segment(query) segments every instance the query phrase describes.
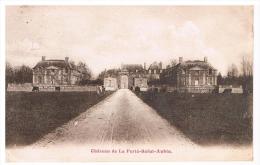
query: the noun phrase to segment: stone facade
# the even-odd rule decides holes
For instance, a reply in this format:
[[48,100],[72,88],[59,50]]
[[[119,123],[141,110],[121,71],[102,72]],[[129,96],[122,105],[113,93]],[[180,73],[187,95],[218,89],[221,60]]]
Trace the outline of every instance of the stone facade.
[[130,88],[134,89],[137,87],[142,88],[140,87],[145,88],[145,87],[147,88],[147,73],[145,69],[144,69],[142,65],[134,64],[126,64],[121,66],[121,71],[119,74],[120,88]]
[[159,80],[160,79],[160,75],[163,71],[162,67],[162,63],[161,62],[157,63],[158,62],[153,62],[149,67],[147,71],[147,77],[149,81],[155,80]]
[[[138,87],[141,89],[148,89],[148,82],[157,82],[157,85],[163,85],[172,90],[181,92],[202,93],[207,93],[213,91],[217,85],[217,70],[209,64],[206,57],[205,57],[203,61],[198,60],[190,61],[192,60],[184,61],[181,56],[179,59],[179,63],[174,66],[163,69],[161,62],[157,63],[157,62],[152,63],[146,71],[145,63],[143,68],[143,65],[132,64],[122,65],[116,74],[112,76],[111,75],[107,76],[114,77],[117,81],[118,88],[130,88],[134,89]],[[104,82],[104,85],[107,86],[107,83]]]
[[114,91],[118,89],[118,87],[117,78],[111,77],[106,77],[108,78],[104,78],[104,87],[106,91]]
[[78,71],[70,65],[68,61],[68,57],[65,58],[65,60],[46,60],[43,56],[41,61],[37,63],[35,67],[33,67],[33,85],[36,86],[51,86],[70,85],[75,85],[79,80],[80,76],[80,72]]
[[[135,89],[135,87],[146,88],[148,87],[147,82],[147,76],[146,71],[143,67],[142,65],[134,64],[124,64],[126,65],[122,65],[120,69],[116,73],[112,74],[109,73],[105,74],[104,83],[104,87],[107,88],[108,86],[107,80],[111,80],[112,82],[112,78],[118,80],[113,84],[117,84],[118,88],[123,89],[131,89],[129,88]],[[115,82],[114,79],[113,82]]]
[[134,77],[134,85],[135,87],[139,87],[141,91],[146,91],[148,89],[147,78],[140,77],[136,77],[135,79]]
[[214,89],[217,84],[217,70],[212,67],[208,62],[206,56],[203,61],[196,60],[192,61],[183,61],[182,57],[179,58],[179,63],[176,65],[172,67],[165,69],[161,75],[160,76],[161,81],[165,84],[175,87],[177,91],[198,92],[203,91],[203,93],[206,92],[210,92]]

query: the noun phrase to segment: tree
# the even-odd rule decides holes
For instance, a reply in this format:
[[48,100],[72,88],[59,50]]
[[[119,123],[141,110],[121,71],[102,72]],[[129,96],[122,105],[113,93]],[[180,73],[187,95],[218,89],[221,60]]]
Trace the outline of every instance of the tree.
[[97,81],[101,83],[102,84],[103,84],[104,78],[107,76],[114,76],[115,77],[119,75],[120,69],[114,68],[115,69],[110,69],[106,70],[106,69],[99,74],[97,78]]
[[253,76],[253,62],[249,57],[245,56],[243,56],[242,59],[241,63],[242,71],[242,75],[245,76],[249,76],[249,77]]
[[69,62],[70,66],[74,69],[76,69],[76,65],[74,61],[70,60]]
[[84,85],[88,83],[88,82],[92,77],[92,73],[90,69],[87,65],[87,64],[83,62],[79,62],[76,66],[77,69],[81,74],[79,82],[79,84]]
[[33,72],[31,68],[28,66],[24,65],[16,67],[12,67],[10,63],[7,62],[6,65],[6,89],[8,85],[8,83],[32,83]]
[[175,59],[171,59],[170,62],[170,66],[173,67],[176,65],[177,65],[177,60]]
[[249,92],[253,92],[253,60],[247,56],[243,56],[242,58],[241,65],[243,84],[243,88],[244,92],[248,93]]
[[233,65],[229,66],[228,71],[228,75],[227,73],[228,77],[238,77],[239,75],[237,66],[235,64],[231,64]]
[[11,64],[7,62],[6,65],[6,70],[5,71],[6,77],[5,82],[6,82],[5,86],[6,84],[6,90],[8,86],[8,83],[13,83],[14,81],[14,70],[11,65]]
[[222,85],[223,83],[223,78],[220,72],[219,71],[217,78],[217,85]]
[[22,66],[15,68],[14,78],[14,82],[17,83],[32,83],[33,72],[31,68],[29,66],[23,65]]
[[106,69],[99,74],[97,79],[99,79],[103,80],[105,77],[106,76],[118,76],[118,74],[120,71],[120,69],[113,68],[115,69],[110,69],[106,70]]

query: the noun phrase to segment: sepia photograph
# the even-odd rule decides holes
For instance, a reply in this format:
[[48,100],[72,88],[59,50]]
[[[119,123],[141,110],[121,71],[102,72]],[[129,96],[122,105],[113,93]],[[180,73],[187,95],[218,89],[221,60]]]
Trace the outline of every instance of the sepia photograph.
[[5,150],[6,162],[113,162],[124,161],[128,162],[139,161],[253,161],[253,75],[254,29],[254,5],[234,5],[220,6],[208,5],[180,6],[174,5],[148,6],[118,6],[114,5],[94,6],[85,5],[71,6],[10,5],[5,7]]

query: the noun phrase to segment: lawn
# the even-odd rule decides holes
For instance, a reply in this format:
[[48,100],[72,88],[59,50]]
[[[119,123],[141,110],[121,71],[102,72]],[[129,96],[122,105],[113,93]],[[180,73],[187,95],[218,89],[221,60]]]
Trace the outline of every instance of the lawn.
[[110,94],[112,94],[108,92],[101,96],[97,95],[96,92],[30,92],[7,92],[6,95],[6,147],[28,145],[33,143],[39,139],[44,135],[50,132],[56,128],[67,122],[81,113],[85,111],[92,106],[102,100]]
[[159,115],[166,119],[170,123],[176,127],[195,143],[202,145],[229,144],[236,145],[246,145],[252,143],[252,118],[253,98],[252,94],[247,95],[239,94],[184,94],[143,92],[143,93],[136,94],[146,103],[155,109]]

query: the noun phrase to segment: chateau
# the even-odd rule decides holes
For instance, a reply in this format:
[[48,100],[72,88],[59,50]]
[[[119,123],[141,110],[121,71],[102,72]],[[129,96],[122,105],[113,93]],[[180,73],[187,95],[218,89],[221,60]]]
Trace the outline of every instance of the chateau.
[[198,93],[196,92],[203,93],[212,92],[215,88],[217,84],[217,70],[208,63],[207,58],[205,56],[203,61],[198,60],[190,61],[192,60],[185,61],[184,62],[182,57],[179,57],[179,62],[177,65],[170,67],[166,69],[161,73],[160,78],[161,82],[165,84],[173,87],[179,92],[191,92]]
[[[174,91],[180,92],[203,93],[207,93],[213,91],[217,85],[217,70],[208,62],[207,57],[204,57],[204,60],[190,60],[184,61],[182,57],[179,57],[179,63],[173,66],[163,69],[161,61],[160,63],[154,62],[146,70],[146,62],[144,65],[138,64],[122,64],[120,69],[113,72],[106,72],[104,76],[104,87],[106,90],[129,89],[136,89],[137,87],[142,91],[148,90],[148,86],[149,82],[153,82],[154,80],[162,86],[163,85],[170,88]],[[44,56],[43,56],[41,61],[37,63],[33,70],[33,86],[51,86],[55,87],[73,85],[77,84],[80,78],[81,74],[78,70],[69,63],[69,58],[67,57],[63,60],[53,60],[55,59],[46,60]]]
[[74,68],[73,68],[69,62],[69,58],[65,56],[65,60],[56,60],[52,59],[48,60],[45,59],[45,56],[43,56],[41,61],[36,64],[37,65],[33,67],[33,85],[36,86],[51,86],[70,85],[75,85],[79,79],[81,73]]
[[122,89],[126,89],[130,88],[134,89],[137,87],[138,87],[142,90],[147,90],[148,87],[147,82],[147,72],[142,65],[136,64],[122,64],[120,69],[117,73],[111,74],[106,74],[104,80],[104,86],[106,90],[115,90],[119,88]]
[[144,66],[136,64],[132,64],[122,65],[120,70],[118,71],[116,75],[106,75],[104,81],[104,86],[106,90],[115,90],[121,88],[127,88],[134,89],[138,87],[142,90],[148,90],[148,83],[154,80],[158,81],[160,86],[165,86],[170,88],[174,91],[179,92],[202,93],[209,93],[213,91],[217,85],[217,70],[212,66],[208,62],[205,56],[203,61],[199,60],[193,60],[183,61],[183,57],[179,57],[179,63],[173,66],[169,67],[165,69],[162,68],[162,62],[157,63],[157,62],[152,63],[146,70],[146,63]]

